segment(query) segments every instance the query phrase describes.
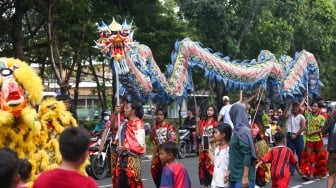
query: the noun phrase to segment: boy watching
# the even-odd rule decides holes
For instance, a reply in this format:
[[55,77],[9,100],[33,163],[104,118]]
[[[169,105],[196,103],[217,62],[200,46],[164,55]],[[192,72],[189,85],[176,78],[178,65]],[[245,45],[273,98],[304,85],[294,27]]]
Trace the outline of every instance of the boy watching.
[[274,138],[277,146],[267,152],[265,156],[262,157],[260,162],[256,165],[256,169],[257,167],[264,163],[271,163],[271,170],[272,188],[286,188],[289,186],[290,176],[290,169],[289,164],[292,163],[296,168],[296,169],[300,175],[301,173],[297,161],[291,149],[287,147],[286,146],[285,139],[285,135],[280,131],[276,133],[275,132]]
[[8,148],[0,148],[0,174],[0,184],[2,188],[13,188],[17,186],[20,180],[20,177],[18,173],[18,164],[19,160],[16,152]]
[[163,166],[161,181],[160,188],[191,188],[191,184],[189,176],[187,171],[184,166],[180,163],[175,161],[176,155],[177,157],[178,149],[177,144],[173,141],[168,141],[159,145],[159,157],[164,167]]
[[83,175],[78,172],[78,170],[81,165],[86,159],[88,155],[88,149],[89,145],[90,137],[89,133],[83,128],[77,127],[71,127],[64,130],[61,134],[59,138],[59,146],[60,152],[62,156],[62,161],[59,168],[44,172],[38,177],[33,186],[33,188],[46,188],[44,187],[53,188],[65,188],[69,187],[94,188],[98,188],[97,183],[91,178]]

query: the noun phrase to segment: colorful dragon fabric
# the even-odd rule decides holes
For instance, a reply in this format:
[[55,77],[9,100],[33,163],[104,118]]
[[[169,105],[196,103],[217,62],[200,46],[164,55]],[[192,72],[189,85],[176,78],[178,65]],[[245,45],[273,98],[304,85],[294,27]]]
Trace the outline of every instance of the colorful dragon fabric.
[[275,99],[290,97],[294,99],[302,97],[303,93],[308,90],[309,94],[318,94],[320,85],[318,65],[314,56],[310,53],[304,50],[296,53],[294,59],[285,55],[278,59],[270,52],[266,50],[261,51],[257,59],[241,62],[236,60],[232,60],[228,57],[224,57],[219,53],[211,53],[209,49],[203,47],[199,42],[194,42],[188,38],[175,42],[175,48],[171,55],[172,62],[167,67],[166,76],[161,71],[155,61],[152,52],[148,46],[133,41],[133,36],[132,25],[125,22],[121,25],[114,21],[108,27],[103,21],[97,25],[100,38],[96,41],[96,47],[100,49],[103,54],[110,58],[110,64],[114,71],[118,73],[121,85],[120,92],[129,94],[137,97],[144,101],[150,99],[159,104],[166,103],[186,97],[188,92],[193,89],[192,80],[192,72],[194,68],[201,68],[208,79],[220,81],[229,89],[234,90],[245,90],[258,88],[261,84],[268,92],[268,97]]

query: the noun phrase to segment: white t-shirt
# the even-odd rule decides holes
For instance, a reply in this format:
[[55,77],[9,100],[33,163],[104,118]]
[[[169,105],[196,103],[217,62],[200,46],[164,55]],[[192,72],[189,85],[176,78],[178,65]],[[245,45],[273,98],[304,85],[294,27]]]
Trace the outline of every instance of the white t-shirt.
[[229,187],[229,182],[225,183],[224,182],[224,177],[228,175],[229,167],[229,147],[228,147],[221,149],[220,150],[220,146],[218,146],[215,148],[214,157],[214,168],[212,180],[211,185],[211,187]]
[[229,124],[233,130],[233,124],[231,120],[230,115],[229,113],[232,106],[231,104],[226,104],[228,105],[223,106],[220,111],[219,114],[222,115],[223,115],[223,122]]
[[[299,114],[295,116],[291,113],[290,113],[288,118],[287,121],[286,125],[287,129],[287,132],[293,133],[297,133],[298,132],[300,128],[300,124],[301,120],[304,120],[305,122],[305,117],[301,114]],[[303,132],[300,134],[303,135]]]

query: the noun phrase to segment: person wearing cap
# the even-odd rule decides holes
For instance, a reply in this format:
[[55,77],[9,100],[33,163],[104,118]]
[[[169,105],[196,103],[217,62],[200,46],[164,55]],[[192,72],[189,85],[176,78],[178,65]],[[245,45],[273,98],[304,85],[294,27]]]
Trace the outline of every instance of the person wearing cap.
[[219,113],[217,121],[220,122],[221,120],[225,123],[229,124],[231,127],[232,128],[233,128],[233,124],[231,120],[230,115],[229,113],[232,105],[230,104],[230,100],[228,96],[223,96],[223,98],[222,98],[224,106],[221,109]]

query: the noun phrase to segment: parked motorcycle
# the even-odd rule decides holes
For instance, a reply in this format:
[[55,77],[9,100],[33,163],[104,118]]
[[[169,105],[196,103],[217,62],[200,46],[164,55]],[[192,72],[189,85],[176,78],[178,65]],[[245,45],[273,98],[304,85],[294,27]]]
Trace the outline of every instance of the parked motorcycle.
[[[108,134],[107,138],[105,139],[105,143],[101,143],[101,138],[97,137],[91,137],[91,143],[89,147],[90,166],[89,164],[86,169],[86,170],[88,174],[98,180],[105,178],[106,176],[110,174],[111,168],[110,169],[111,139],[112,139],[111,134]],[[105,150],[103,151],[99,154],[99,147],[100,143],[105,145]]]
[[193,131],[189,128],[180,128],[178,131],[179,138],[178,145],[179,149],[178,154],[178,158],[182,159],[186,157],[187,154],[191,154],[194,153],[198,154],[197,149],[193,148],[194,146],[194,144],[191,136],[192,132]]

